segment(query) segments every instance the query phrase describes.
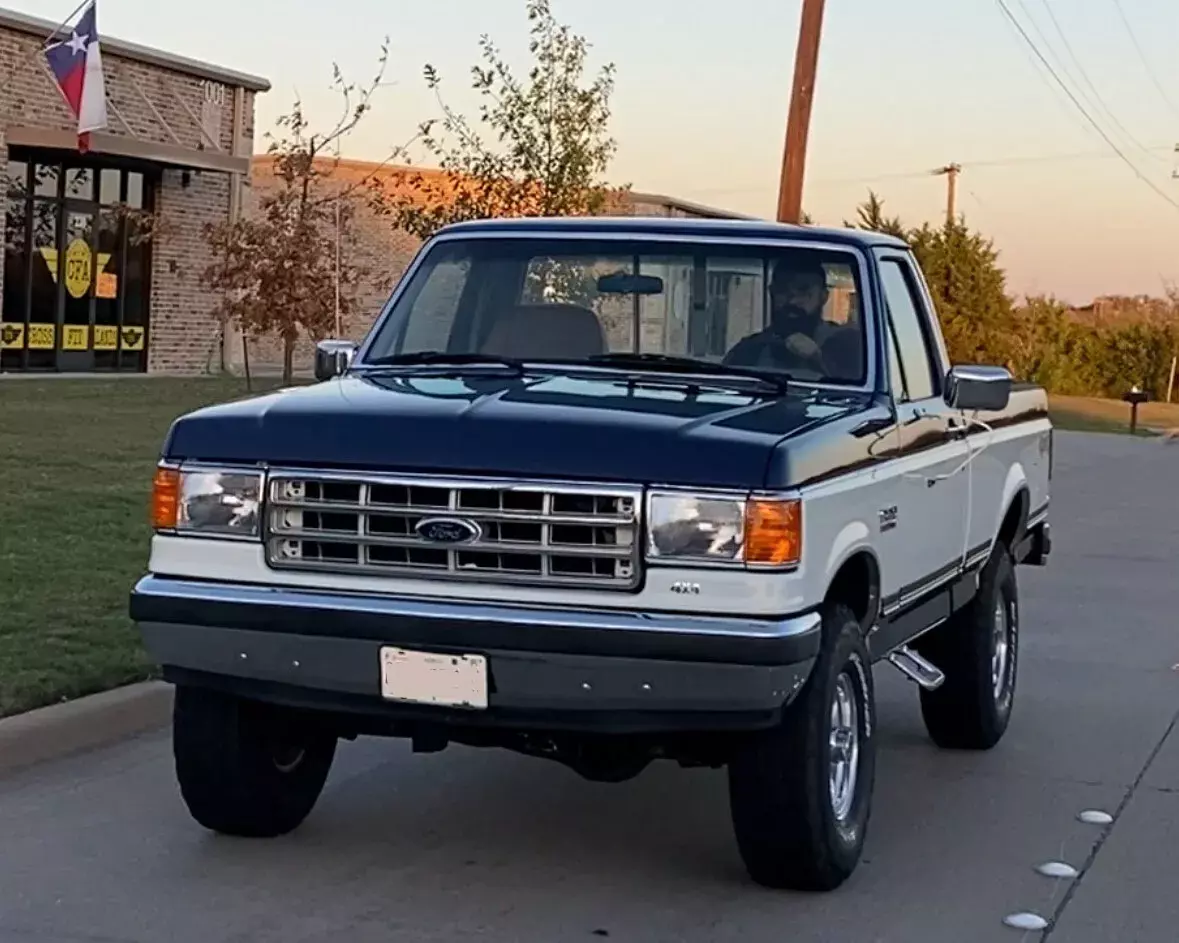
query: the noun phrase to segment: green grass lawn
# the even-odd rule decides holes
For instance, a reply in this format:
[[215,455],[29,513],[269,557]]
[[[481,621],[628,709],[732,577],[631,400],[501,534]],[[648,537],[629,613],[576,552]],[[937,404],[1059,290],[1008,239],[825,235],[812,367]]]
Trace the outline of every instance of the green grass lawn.
[[[1092,398],[1049,396],[1049,407],[1052,420],[1057,428],[1074,431],[1129,434],[1129,406],[1121,401]],[[1138,425],[1134,435],[1145,437],[1156,437],[1161,429],[1172,428],[1179,424],[1179,406],[1163,403],[1146,403],[1140,407]]]
[[[149,677],[151,670],[127,615],[128,591],[145,567],[150,533],[147,518],[152,471],[166,430],[174,417],[195,407],[246,393],[244,381],[228,378],[199,379],[141,378],[98,380],[0,378],[0,643],[0,717]],[[255,388],[276,385],[268,380],[255,382]]]
[[[1070,431],[1130,434],[1128,421],[1124,422],[1104,417],[1089,415],[1064,409],[1055,408],[1050,411],[1054,427]],[[1135,432],[1136,436],[1150,437],[1158,434],[1140,426]]]

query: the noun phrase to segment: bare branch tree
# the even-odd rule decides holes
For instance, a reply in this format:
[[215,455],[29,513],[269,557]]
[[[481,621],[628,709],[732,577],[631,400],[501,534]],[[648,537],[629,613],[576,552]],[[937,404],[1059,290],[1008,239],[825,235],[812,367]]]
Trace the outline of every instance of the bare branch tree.
[[388,40],[382,44],[376,76],[363,88],[347,81],[339,67],[334,65],[332,85],[341,98],[340,116],[325,132],[315,132],[298,96],[289,112],[277,118],[274,130],[266,134],[274,182],[261,188],[256,210],[236,221],[206,226],[205,235],[215,258],[204,274],[209,287],[221,296],[215,313],[224,328],[236,324],[247,337],[278,336],[283,347],[283,383],[293,380],[295,349],[301,335],[320,340],[334,328],[337,306],[343,319],[355,307],[356,289],[371,274],[368,268],[356,262],[353,253],[337,252],[339,243],[350,241],[357,212],[369,200],[355,197],[361,183],[340,184],[332,178],[339,168],[338,145],[355,130],[369,112],[373,95],[382,82],[388,59]]

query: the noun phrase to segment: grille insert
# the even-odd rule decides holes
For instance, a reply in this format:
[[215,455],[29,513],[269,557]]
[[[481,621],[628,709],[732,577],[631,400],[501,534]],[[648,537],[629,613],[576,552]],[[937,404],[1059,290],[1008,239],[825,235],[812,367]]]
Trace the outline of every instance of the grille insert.
[[[298,569],[633,590],[639,582],[641,489],[422,478],[334,477],[278,471],[270,476],[267,512],[267,560],[273,568]],[[444,531],[447,540],[429,539],[418,532],[419,525],[434,538]],[[440,528],[421,525],[430,520],[451,523]]]

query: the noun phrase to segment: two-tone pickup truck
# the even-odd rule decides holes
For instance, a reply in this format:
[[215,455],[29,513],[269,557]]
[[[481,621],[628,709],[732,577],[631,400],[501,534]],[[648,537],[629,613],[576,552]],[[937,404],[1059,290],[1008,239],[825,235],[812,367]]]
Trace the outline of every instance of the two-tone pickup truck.
[[318,801],[340,737],[401,736],[426,753],[453,743],[507,748],[560,761],[591,780],[618,782],[638,775],[653,758],[727,770],[736,843],[752,879],[767,886],[829,891],[856,869],[868,827],[877,745],[872,665],[886,660],[918,684],[927,732],[940,747],[985,750],[999,742],[1011,718],[1020,634],[1016,565],[1045,562],[1053,435],[1042,389],[1015,386],[1004,368],[950,365],[923,276],[904,242],[880,234],[741,221],[600,218],[487,221],[447,227],[425,244],[361,344],[325,340],[317,351],[317,383],[197,410],[174,421],[154,478],[149,572],[132,590],[130,612],[174,691],[175,772],[190,813],[209,830],[272,837],[297,828]]

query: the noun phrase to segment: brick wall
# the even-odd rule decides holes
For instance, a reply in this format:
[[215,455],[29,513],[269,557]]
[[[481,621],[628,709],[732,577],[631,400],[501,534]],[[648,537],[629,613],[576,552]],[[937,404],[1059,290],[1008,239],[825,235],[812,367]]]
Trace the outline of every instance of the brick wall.
[[[209,170],[183,172],[177,167],[165,168],[155,204],[160,217],[160,234],[152,246],[149,371],[190,374],[220,369],[220,333],[212,314],[213,303],[202,286],[201,273],[211,260],[200,231],[204,223],[225,220],[230,210],[231,175]],[[217,154],[201,132],[204,76],[147,62],[104,50],[103,62],[108,102],[108,134]],[[44,37],[0,24],[0,169],[7,164],[8,150],[3,131],[8,125],[54,130],[73,130],[73,119],[39,54]],[[224,77],[225,99],[215,137],[221,152],[231,154],[234,141],[234,86]],[[239,154],[249,155],[253,149],[255,91],[245,89]]]
[[157,209],[166,227],[152,246],[151,319],[148,370],[153,373],[194,374],[219,371],[221,366],[219,325],[213,315],[214,301],[202,284],[203,271],[212,259],[202,234],[203,224],[224,221],[229,210],[229,175],[209,172],[191,173],[186,188],[180,170],[164,171],[160,187],[156,195]]

